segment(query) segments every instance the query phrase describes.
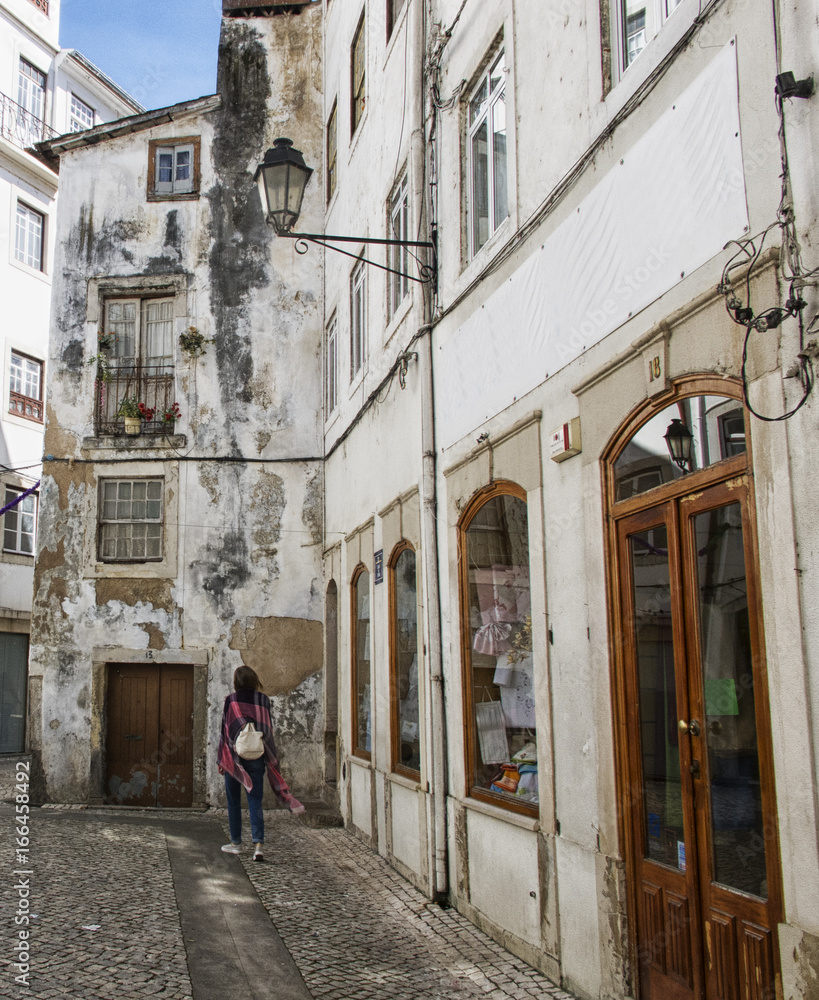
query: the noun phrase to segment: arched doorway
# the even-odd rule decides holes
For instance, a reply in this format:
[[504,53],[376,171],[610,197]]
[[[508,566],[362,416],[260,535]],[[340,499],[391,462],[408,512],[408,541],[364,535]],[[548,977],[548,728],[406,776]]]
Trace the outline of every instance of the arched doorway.
[[633,956],[641,999],[774,1000],[777,969],[776,927],[782,912],[776,809],[747,420],[738,386],[724,380],[691,377],[678,382],[671,393],[633,413],[604,456],[608,511],[620,818],[627,865]]

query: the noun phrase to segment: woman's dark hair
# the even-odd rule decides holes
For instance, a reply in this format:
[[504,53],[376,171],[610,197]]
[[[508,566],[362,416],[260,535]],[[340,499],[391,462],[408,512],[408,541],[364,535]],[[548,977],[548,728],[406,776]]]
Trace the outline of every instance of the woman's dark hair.
[[258,676],[254,670],[248,666],[242,665],[235,671],[233,680],[234,690],[238,691],[243,689],[247,689],[259,691],[263,690],[261,682]]

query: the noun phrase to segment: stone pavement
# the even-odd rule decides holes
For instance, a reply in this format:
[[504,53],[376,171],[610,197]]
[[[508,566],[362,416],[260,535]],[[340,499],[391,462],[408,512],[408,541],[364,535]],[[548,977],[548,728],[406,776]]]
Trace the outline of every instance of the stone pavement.
[[15,982],[13,943],[18,938],[14,918],[19,897],[15,875],[13,817],[10,806],[0,806],[0,869],[2,873],[0,997],[85,1000],[208,1000],[238,995],[248,1000],[340,1000],[442,998],[572,998],[530,967],[501,948],[454,911],[433,904],[344,829],[311,829],[284,813],[266,814],[266,863],[254,863],[249,852],[238,857],[220,853],[219,845],[227,840],[224,815],[169,811],[34,809],[31,816],[31,975],[28,987]]

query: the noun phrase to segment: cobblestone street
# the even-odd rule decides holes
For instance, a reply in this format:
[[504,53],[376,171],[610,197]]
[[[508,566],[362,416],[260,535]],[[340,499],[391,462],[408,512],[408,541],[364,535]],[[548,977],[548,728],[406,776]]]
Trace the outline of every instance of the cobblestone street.
[[[341,829],[313,829],[276,813],[268,816],[265,864],[254,863],[249,852],[237,857],[221,854],[217,845],[226,838],[224,815],[210,814],[130,813],[46,808],[32,812],[30,984],[17,984],[11,944],[16,938],[12,813],[4,806],[0,815],[5,885],[2,914],[8,951],[1,959],[0,998],[139,1000],[155,996],[172,1000],[202,1000],[225,995],[235,977],[213,950],[217,934],[226,953],[241,952],[245,938],[258,951],[274,953],[279,936],[284,945],[278,969],[295,961],[290,977],[260,968],[247,996],[401,1000],[448,997],[514,998],[571,996],[500,947],[454,911],[435,906],[354,837]],[[218,904],[210,905],[184,887],[198,877]],[[238,955],[237,969],[256,965],[254,954]],[[221,930],[219,908],[228,914],[227,930]],[[270,916],[271,926],[256,898],[256,893]],[[226,982],[217,983],[221,968]]]

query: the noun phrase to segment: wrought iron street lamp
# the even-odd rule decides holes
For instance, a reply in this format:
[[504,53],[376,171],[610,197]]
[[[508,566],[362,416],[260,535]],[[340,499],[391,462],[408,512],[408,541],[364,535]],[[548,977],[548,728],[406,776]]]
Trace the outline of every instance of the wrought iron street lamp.
[[301,151],[294,149],[292,141],[286,137],[274,140],[274,147],[268,150],[254,175],[267,220],[273,227],[277,236],[294,239],[296,251],[301,254],[307,253],[310,242],[360,260],[359,254],[351,253],[331,244],[336,243],[370,244],[431,250],[431,265],[418,261],[419,277],[364,258],[365,262],[381,269],[421,283],[433,283],[436,275],[436,248],[434,242],[384,239],[295,232],[294,228],[298,221],[305,189],[313,170],[306,165]]

